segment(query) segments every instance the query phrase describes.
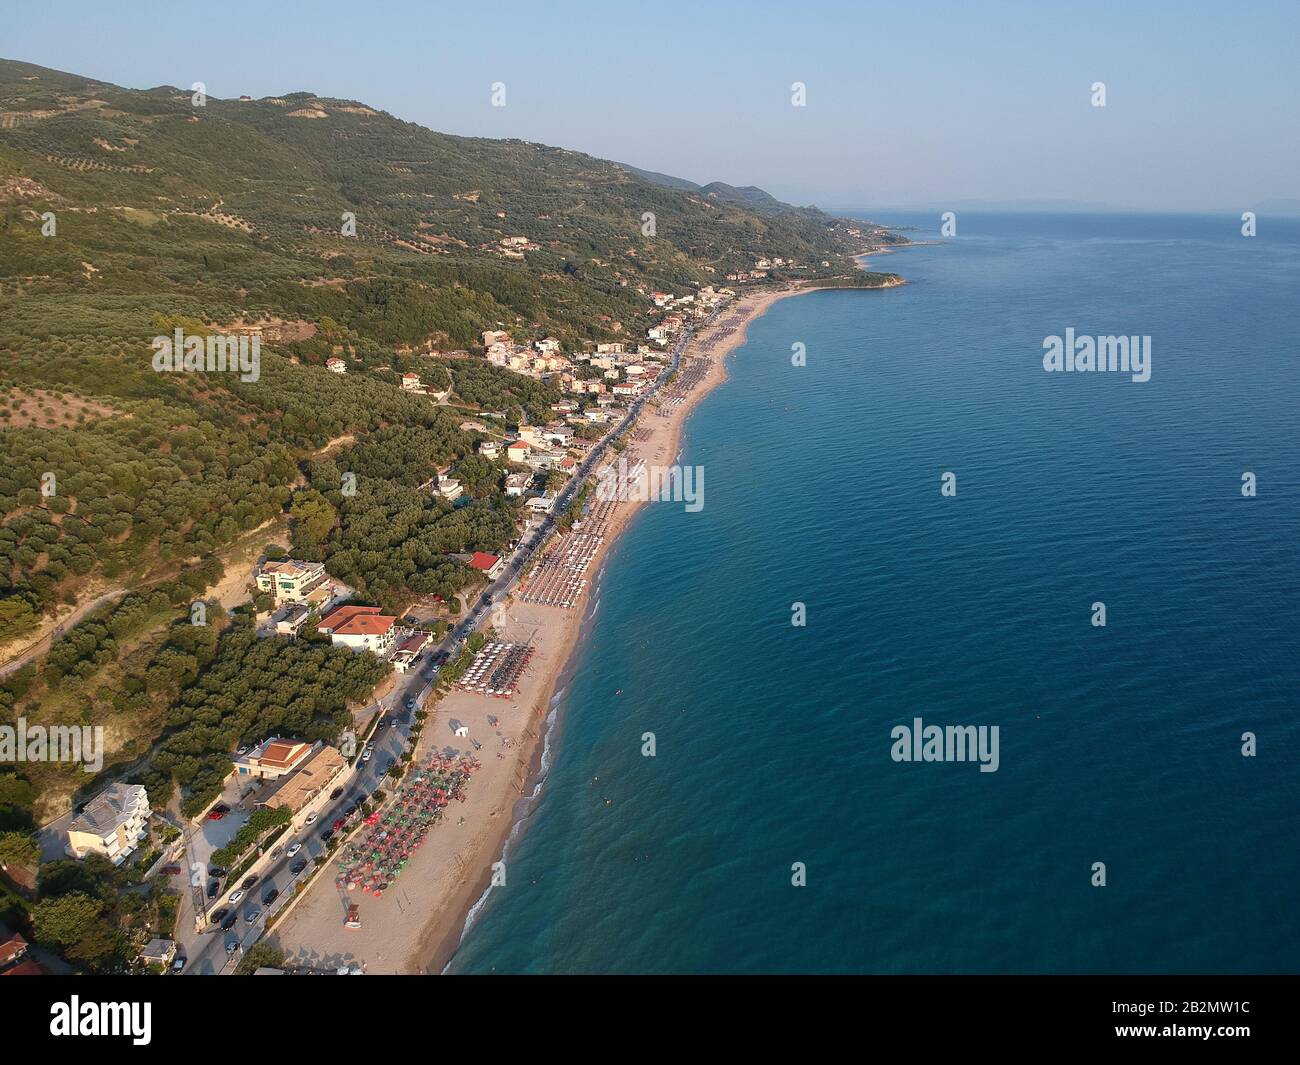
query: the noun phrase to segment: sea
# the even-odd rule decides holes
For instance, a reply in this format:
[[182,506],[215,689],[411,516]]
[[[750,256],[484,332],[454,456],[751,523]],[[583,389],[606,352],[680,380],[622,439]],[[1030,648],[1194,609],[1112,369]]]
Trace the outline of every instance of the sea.
[[[587,631],[555,702],[544,776],[505,858],[505,881],[480,903],[450,973],[1297,973],[1300,957],[1300,222],[1262,215],[1248,238],[1238,215],[958,213],[956,233],[942,238],[939,214],[860,213],[926,243],[868,261],[907,279],[898,289],[818,291],[775,303],[728,360],[730,378],[700,402],[685,424],[679,462],[704,470],[703,508],[662,501],[644,507],[606,559],[591,600]],[[1150,338],[1150,374],[1045,371],[1045,342],[1065,333]],[[897,738],[918,727],[981,726],[998,759],[959,761],[961,741],[924,752]]]

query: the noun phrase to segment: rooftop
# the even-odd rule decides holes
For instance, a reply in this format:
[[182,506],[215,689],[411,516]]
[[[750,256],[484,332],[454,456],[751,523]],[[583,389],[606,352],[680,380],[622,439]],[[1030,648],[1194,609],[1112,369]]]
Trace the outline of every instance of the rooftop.
[[146,789],[141,785],[130,785],[114,783],[89,802],[85,808],[70,824],[70,831],[83,832],[103,837],[107,835],[132,816],[134,806],[141,800],[147,800]]

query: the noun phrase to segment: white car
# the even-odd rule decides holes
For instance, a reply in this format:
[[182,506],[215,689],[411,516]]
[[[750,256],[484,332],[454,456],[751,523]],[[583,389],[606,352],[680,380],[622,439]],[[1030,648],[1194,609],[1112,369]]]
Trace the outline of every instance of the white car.
[[245,893],[243,890],[237,890],[228,898],[228,903],[232,905],[238,904],[239,901],[244,897]]
[[286,850],[286,857],[293,857],[301,848],[301,843],[295,842]]
[[364,762],[368,762],[371,758],[373,752],[369,748],[363,753],[362,760]]
[[318,813],[311,813],[306,819],[304,823],[306,825],[310,825],[314,823],[318,818]]

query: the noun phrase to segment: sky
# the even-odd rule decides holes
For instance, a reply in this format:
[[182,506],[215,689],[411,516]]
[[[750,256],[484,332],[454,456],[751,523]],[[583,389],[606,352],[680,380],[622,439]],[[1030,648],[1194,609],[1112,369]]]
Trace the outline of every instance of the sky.
[[[1300,0],[1021,2],[689,2],[626,3],[372,0],[366,2],[78,3],[11,5],[1,20],[0,54],[136,88],[204,82],[210,95],[257,97],[299,91],[356,99],[439,131],[486,137],[515,137],[569,148],[694,180],[758,186],[787,201],[836,208],[1062,203],[1148,210],[1245,210],[1284,200],[1300,208]],[[493,83],[505,85],[505,107],[492,106]],[[1095,82],[1105,83],[1106,106],[1093,106]],[[792,106],[795,82],[805,85],[805,106]]]

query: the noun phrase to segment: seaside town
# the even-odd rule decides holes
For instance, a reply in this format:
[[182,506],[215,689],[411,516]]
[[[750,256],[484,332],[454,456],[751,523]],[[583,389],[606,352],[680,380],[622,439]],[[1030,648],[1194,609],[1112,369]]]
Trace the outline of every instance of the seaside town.
[[[563,395],[540,425],[521,420],[512,433],[502,411],[480,410],[460,427],[477,435],[476,454],[500,467],[503,494],[520,502],[516,533],[506,553],[470,552],[449,557],[478,575],[481,589],[459,618],[439,594],[420,598],[398,613],[362,601],[321,562],[268,554],[255,561],[245,588],[256,602],[256,637],[269,642],[328,637],[330,646],[372,656],[385,666],[383,680],[351,710],[351,726],[332,742],[279,732],[230,753],[231,767],[213,800],[186,816],[174,801],[157,807],[142,784],[113,783],[39,832],[41,861],[101,859],[165,890],[168,925],[137,945],[136,966],[168,974],[436,972],[454,950],[470,907],[491,884],[491,870],[511,823],[511,810],[535,772],[544,713],[559,673],[576,643],[581,613],[599,561],[643,495],[625,490],[652,465],[673,462],[679,425],[692,401],[722,378],[721,358],[743,339],[744,325],[775,299],[802,289],[764,285],[749,294],[705,285],[687,294],[648,292],[657,319],[640,342],[599,343],[567,353],[553,336],[524,341],[504,329],[484,332],[481,352],[428,353],[427,359],[479,357],[496,368],[558,385]],[[27,974],[67,971],[67,963],[7,930],[3,972]],[[454,505],[468,500],[454,466],[433,470],[419,488]],[[450,390],[426,389],[419,374],[405,373],[399,388],[446,405]],[[614,475],[628,482],[610,499],[591,488]],[[764,281],[766,259],[734,281]],[[325,364],[335,374],[355,372],[337,357]]]

